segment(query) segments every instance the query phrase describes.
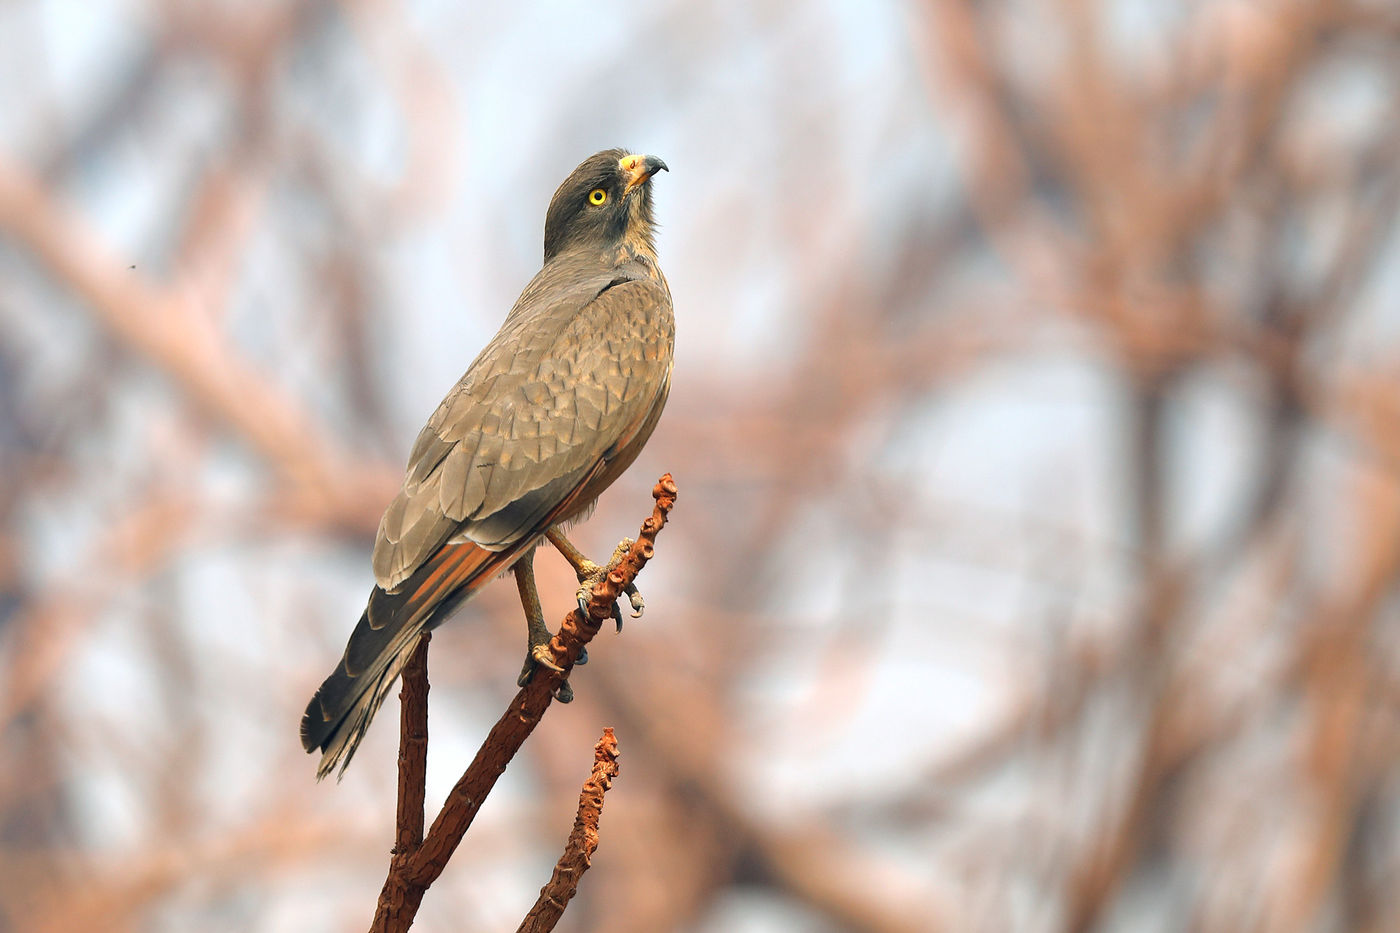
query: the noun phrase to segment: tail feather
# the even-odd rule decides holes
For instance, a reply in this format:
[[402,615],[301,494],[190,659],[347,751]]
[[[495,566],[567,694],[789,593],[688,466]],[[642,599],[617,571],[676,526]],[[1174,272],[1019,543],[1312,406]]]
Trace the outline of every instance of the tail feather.
[[[317,768],[317,780],[322,779],[338,767],[342,775],[380,706],[407,662],[410,652],[405,650],[422,630],[422,625],[405,629],[402,647],[385,656],[382,668],[376,672],[369,672],[352,681],[338,670],[327,679],[311,702],[302,720],[303,743],[309,753],[319,746],[323,753]],[[345,690],[351,697],[350,707],[333,726],[325,714],[324,701]],[[311,729],[321,726],[321,738],[311,737]]]
[[395,592],[387,592],[376,587],[351,636],[340,664],[324,681],[308,705],[301,722],[301,740],[306,751],[322,750],[317,774],[319,780],[338,767],[342,775],[378,709],[399,676],[420,633],[436,625],[497,573],[512,564],[519,549],[495,553],[468,543],[445,546]]

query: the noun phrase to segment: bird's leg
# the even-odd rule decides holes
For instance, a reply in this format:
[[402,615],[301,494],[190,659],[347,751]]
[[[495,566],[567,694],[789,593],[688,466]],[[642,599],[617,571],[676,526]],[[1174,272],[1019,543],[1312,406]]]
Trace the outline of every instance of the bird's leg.
[[580,583],[586,579],[597,574],[603,568],[589,559],[567,539],[558,526],[553,526],[546,531],[546,537],[575,570]]
[[[527,684],[536,667],[540,665],[562,673],[562,668],[555,664],[548,646],[552,636],[544,620],[533,571],[533,548],[512,566],[517,588],[526,617],[528,632],[527,655],[516,684],[522,687]],[[573,700],[573,690],[565,679],[555,691],[555,698],[565,704]],[[577,663],[584,663],[582,656]]]
[[[553,526],[546,533],[546,537],[575,570],[580,584],[580,606],[586,604],[586,596],[583,588],[591,588],[592,583],[604,576],[610,568],[616,565],[634,542],[626,537],[618,546],[606,567],[597,564],[589,559],[567,539],[558,526]],[[641,618],[645,609],[645,601],[634,584],[630,584],[623,590],[628,596],[633,618]],[[615,616],[620,630],[621,626],[620,612]]]

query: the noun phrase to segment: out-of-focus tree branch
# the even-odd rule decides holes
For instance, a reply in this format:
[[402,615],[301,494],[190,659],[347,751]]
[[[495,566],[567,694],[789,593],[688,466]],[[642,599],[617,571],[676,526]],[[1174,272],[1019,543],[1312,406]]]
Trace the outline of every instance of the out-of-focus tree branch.
[[221,335],[205,309],[194,304],[183,290],[155,288],[145,282],[143,274],[118,262],[80,221],[64,212],[21,167],[0,161],[0,230],[32,252],[56,278],[82,298],[103,328],[182,385],[187,394],[258,450],[323,523],[347,523],[360,530],[377,528],[379,504],[396,485],[396,478],[384,468],[359,466],[357,459],[336,451],[312,418],[262,374],[240,358]]

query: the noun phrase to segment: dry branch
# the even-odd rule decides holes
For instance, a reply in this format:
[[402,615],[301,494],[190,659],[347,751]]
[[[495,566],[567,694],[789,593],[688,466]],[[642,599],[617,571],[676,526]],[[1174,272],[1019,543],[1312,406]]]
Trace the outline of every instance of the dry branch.
[[618,748],[613,728],[607,727],[595,748],[595,762],[591,775],[582,787],[576,819],[564,851],[554,870],[550,881],[542,888],[538,899],[518,928],[517,933],[548,933],[553,930],[568,903],[576,893],[581,876],[591,865],[591,858],[599,843],[599,824],[605,794],[618,772]]
[[400,695],[401,711],[401,740],[398,761],[398,789],[395,856],[405,855],[420,845],[423,840],[427,749],[427,702],[429,686],[426,662],[432,632],[425,632],[420,635],[403,673]]
[[[468,768],[448,796],[422,843],[411,844],[416,835],[410,822],[416,818],[421,830],[421,786],[410,794],[400,785],[400,808],[396,847],[371,928],[372,933],[401,933],[410,927],[426,889],[439,877],[495,783],[542,717],[560,683],[566,678],[585,646],[611,617],[615,603],[653,555],[655,539],[674,504],[677,489],[669,472],[653,488],[654,512],[643,523],[638,537],[590,590],[586,616],[577,609],[568,613],[548,646],[562,673],[540,668],[493,727]],[[404,696],[418,697],[419,687],[406,684],[410,678],[424,681],[421,690],[426,711],[426,666],[411,665],[404,670]],[[403,714],[401,745],[407,746],[420,725],[417,710]],[[400,752],[400,778],[413,769],[408,754]],[[423,748],[426,752],[426,722],[422,722]],[[414,799],[420,802],[417,817],[412,812]]]

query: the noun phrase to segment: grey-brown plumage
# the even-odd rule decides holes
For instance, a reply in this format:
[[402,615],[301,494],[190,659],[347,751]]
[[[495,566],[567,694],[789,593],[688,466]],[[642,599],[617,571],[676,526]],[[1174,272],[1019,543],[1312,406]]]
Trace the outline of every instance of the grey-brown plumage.
[[582,513],[635,458],[657,424],[669,388],[674,332],[671,297],[654,252],[650,178],[666,165],[655,158],[608,149],[578,165],[555,193],[546,217],[544,266],[522,293],[501,328],[436,410],[414,443],[402,489],[383,515],[373,554],[376,585],[340,663],[311,700],[300,726],[304,748],[323,751],[318,776],[347,764],[370,721],[397,676],[418,633],[441,623],[468,597],[531,550],[547,530]]

